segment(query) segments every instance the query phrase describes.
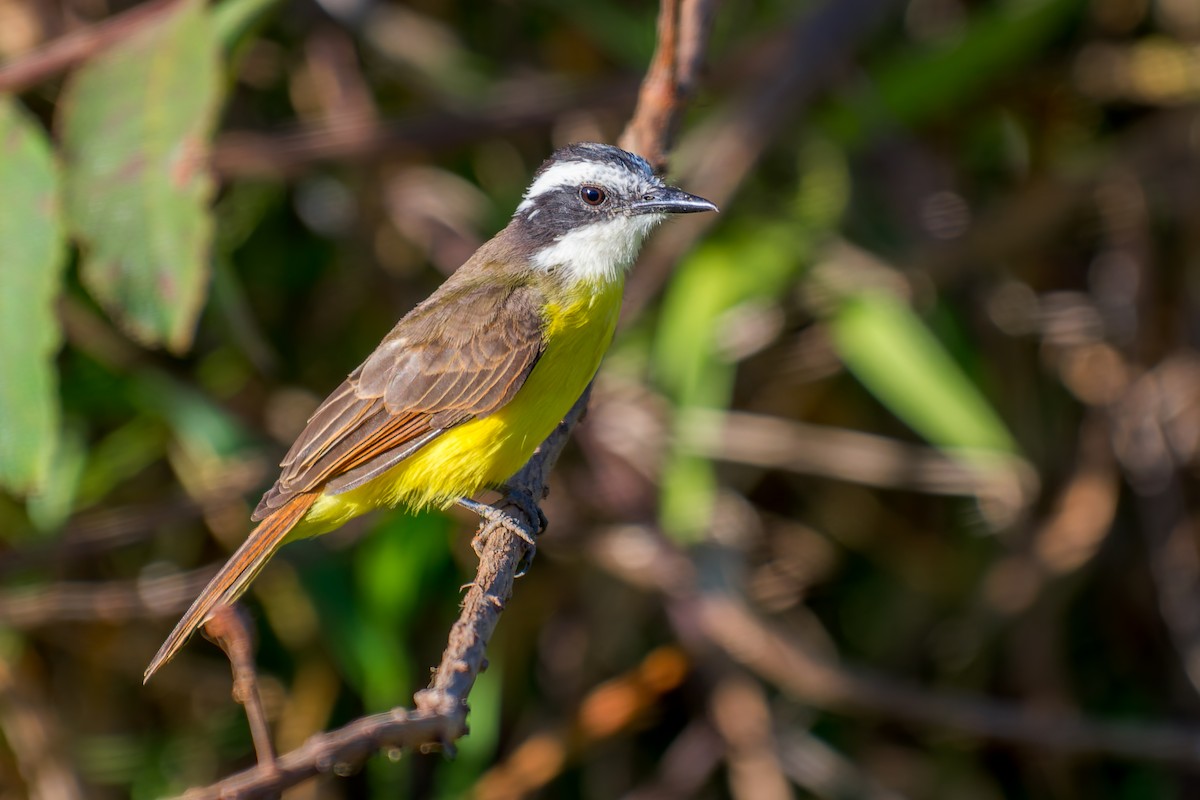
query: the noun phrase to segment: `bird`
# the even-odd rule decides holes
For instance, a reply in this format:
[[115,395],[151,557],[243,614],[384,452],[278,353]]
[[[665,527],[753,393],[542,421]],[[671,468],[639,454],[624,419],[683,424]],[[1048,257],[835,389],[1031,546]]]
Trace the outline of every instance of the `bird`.
[[470,499],[484,489],[500,487],[524,465],[592,381],[616,330],[626,275],[648,233],[670,215],[719,210],[711,201],[666,184],[643,158],[614,146],[586,141],[558,148],[537,170],[507,226],[484,244],[428,297],[401,318],[370,355],[319,406],[280,463],[281,473],[251,515],[257,525],[190,606],[147,667],[143,680],[148,681],[220,607],[234,603],[283,543],[325,533],[372,509],[402,505],[412,510],[460,504],[490,519],[497,509]]

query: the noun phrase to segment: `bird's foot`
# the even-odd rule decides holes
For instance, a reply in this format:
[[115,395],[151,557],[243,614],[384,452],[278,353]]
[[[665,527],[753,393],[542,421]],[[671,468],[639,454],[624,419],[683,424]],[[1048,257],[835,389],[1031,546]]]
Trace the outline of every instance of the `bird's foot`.
[[[527,573],[537,549],[536,537],[545,529],[547,522],[545,517],[528,493],[507,492],[503,501],[515,505],[529,520],[537,520],[537,531],[532,530],[511,513],[503,508],[490,505],[467,498],[457,500],[457,504],[475,513],[486,522],[499,525],[528,545],[517,568],[516,577],[520,577]],[[479,536],[471,543],[477,555],[481,557],[484,543]]]
[[502,502],[510,503],[518,507],[530,521],[536,521],[537,529],[534,535],[539,537],[547,529],[549,522],[537,501],[529,491],[505,486],[501,488],[504,496]]

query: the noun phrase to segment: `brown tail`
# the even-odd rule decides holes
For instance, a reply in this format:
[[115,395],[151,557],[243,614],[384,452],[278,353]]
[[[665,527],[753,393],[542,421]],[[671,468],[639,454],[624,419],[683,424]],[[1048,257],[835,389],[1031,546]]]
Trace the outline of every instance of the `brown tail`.
[[206,622],[216,607],[233,603],[244,591],[283,542],[288,533],[305,515],[317,498],[317,493],[298,494],[273,512],[257,526],[196,599],[167,638],[144,673],[144,684],[161,667],[172,658],[198,628]]

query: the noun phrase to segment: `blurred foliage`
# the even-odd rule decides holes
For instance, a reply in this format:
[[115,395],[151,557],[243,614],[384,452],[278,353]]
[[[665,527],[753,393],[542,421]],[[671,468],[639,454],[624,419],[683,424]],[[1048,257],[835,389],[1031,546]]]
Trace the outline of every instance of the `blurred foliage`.
[[[722,206],[719,218],[675,220],[653,240],[630,282],[630,313],[544,506],[552,526],[500,625],[457,757],[381,754],[356,775],[323,777],[288,797],[800,797],[1143,798],[1191,796],[1198,761],[1163,742],[1195,741],[1200,703],[1200,576],[1194,500],[1200,456],[1200,181],[1200,6],[1192,0],[852,0],[764,3],[718,5],[706,74],[681,131],[672,177]],[[46,74],[0,99],[0,798],[160,797],[252,765],[250,735],[219,650],[197,640],[145,688],[140,672],[186,602],[189,571],[222,559],[247,533],[249,511],[308,414],[389,328],[507,220],[532,172],[557,143],[618,137],[654,47],[655,7],[626,1],[499,4],[375,0],[181,0],[61,74]],[[439,655],[473,564],[470,517],[393,512],[285,549],[250,591],[266,705],[281,752],[362,714],[408,704]],[[92,34],[133,0],[0,0],[0,79],[58,36]],[[811,684],[800,659],[756,660],[759,628],[705,615],[716,597],[842,672]],[[1046,711],[1129,728],[1100,748],[1074,730],[1040,739],[1002,714]],[[823,33],[820,62],[794,44],[808,26]],[[986,709],[963,724],[952,703],[966,696]],[[846,22],[878,15],[876,29]]]
[[0,431],[0,483],[22,492],[45,485],[60,423],[53,358],[61,339],[53,314],[53,299],[57,292],[63,258],[61,223],[58,218],[57,171],[44,134],[10,98],[1,98],[0,103],[1,183],[5,188],[0,205],[0,261],[7,266],[0,274],[0,345],[5,355],[4,378],[0,383],[0,416],[6,421]]

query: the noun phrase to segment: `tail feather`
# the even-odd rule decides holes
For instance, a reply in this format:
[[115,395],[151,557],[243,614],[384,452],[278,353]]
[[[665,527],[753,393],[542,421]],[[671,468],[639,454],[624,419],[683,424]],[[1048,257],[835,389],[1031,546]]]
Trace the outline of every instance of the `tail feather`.
[[233,603],[246,589],[278,548],[295,525],[303,518],[317,498],[317,493],[305,493],[296,496],[274,511],[257,526],[196,599],[171,632],[145,671],[144,682],[173,657],[199,627],[205,623],[217,607]]

